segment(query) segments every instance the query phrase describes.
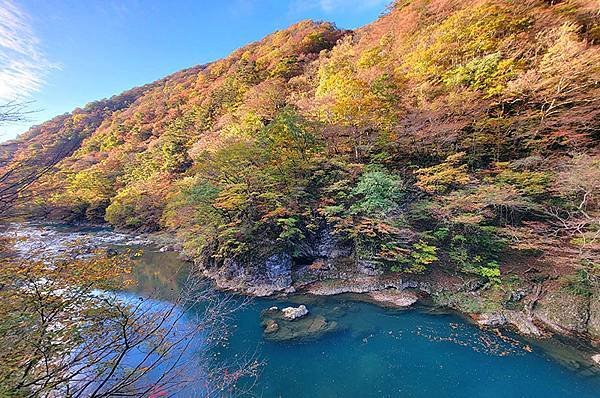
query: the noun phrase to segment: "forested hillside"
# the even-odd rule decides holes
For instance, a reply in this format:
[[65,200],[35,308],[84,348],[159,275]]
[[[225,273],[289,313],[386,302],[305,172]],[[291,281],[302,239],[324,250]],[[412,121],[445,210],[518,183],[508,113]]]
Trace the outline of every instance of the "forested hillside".
[[[289,254],[296,263],[310,263],[316,267],[333,259],[319,253],[308,255],[306,248],[328,235],[351,253],[343,259],[383,272],[427,275],[438,270],[479,278],[488,285],[509,285],[548,277],[570,294],[587,300],[598,291],[600,215],[600,26],[597,0],[542,1],[476,0],[398,0],[375,22],[355,31],[340,30],[330,23],[304,21],[238,50],[223,60],[182,71],[149,85],[65,114],[30,130],[4,151],[5,167],[38,167],[55,155],[63,159],[32,188],[18,209],[33,216],[72,221],[107,222],[115,226],[143,231],[171,230],[181,239],[188,254],[219,267],[233,260],[250,268],[279,253]],[[76,143],[72,151],[64,151],[66,141]]]

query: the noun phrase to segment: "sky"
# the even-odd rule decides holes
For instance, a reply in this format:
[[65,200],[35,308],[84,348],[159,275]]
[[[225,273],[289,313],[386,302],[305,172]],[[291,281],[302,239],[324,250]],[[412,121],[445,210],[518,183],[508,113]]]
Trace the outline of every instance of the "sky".
[[389,0],[105,0],[0,0],[0,105],[13,101],[28,102],[29,110],[34,111],[25,123],[0,126],[0,142],[10,139],[27,130],[30,125],[37,124],[94,100],[112,96],[130,88],[148,83],[184,68],[209,62],[226,56],[233,50],[301,20],[308,19],[331,21],[341,28],[354,29],[375,20],[384,10]]

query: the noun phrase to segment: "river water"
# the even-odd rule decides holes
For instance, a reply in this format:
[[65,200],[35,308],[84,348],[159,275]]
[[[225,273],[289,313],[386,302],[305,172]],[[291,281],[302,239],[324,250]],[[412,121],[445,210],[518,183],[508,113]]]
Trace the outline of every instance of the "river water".
[[[226,362],[249,353],[256,354],[263,364],[261,372],[252,389],[253,396],[294,398],[299,397],[416,397],[554,398],[600,398],[600,374],[579,358],[578,354],[554,341],[539,343],[526,341],[505,332],[484,331],[453,314],[432,313],[426,308],[401,311],[384,309],[346,297],[317,298],[303,296],[284,300],[256,299],[232,315],[228,343],[214,354]],[[338,323],[338,330],[319,338],[307,341],[277,342],[264,340],[259,313],[272,306],[298,305],[303,302],[312,314],[320,314]],[[134,247],[144,249],[133,274],[138,283],[127,294],[150,295],[168,301],[185,283],[185,266],[174,253],[161,253],[153,246],[133,241]],[[64,229],[51,228],[52,233],[73,233]]]

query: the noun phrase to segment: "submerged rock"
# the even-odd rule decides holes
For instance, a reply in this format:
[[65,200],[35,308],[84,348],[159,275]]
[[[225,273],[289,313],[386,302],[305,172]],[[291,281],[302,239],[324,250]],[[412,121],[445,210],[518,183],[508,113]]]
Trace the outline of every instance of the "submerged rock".
[[337,329],[337,323],[334,321],[328,321],[321,315],[311,315],[295,321],[279,321],[281,322],[269,321],[265,321],[265,338],[269,340],[276,341],[305,340],[312,340],[320,338],[325,334],[333,331]]
[[271,319],[267,319],[267,320],[263,322],[263,325],[265,334],[269,334],[277,332],[279,330],[279,326],[276,321],[275,321]]
[[596,354],[591,356],[592,361],[597,365],[600,366],[600,354]]

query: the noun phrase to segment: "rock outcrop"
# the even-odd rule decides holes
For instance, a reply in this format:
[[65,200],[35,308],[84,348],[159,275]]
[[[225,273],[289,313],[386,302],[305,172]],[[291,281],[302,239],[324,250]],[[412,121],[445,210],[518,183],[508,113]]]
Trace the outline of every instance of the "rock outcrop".
[[598,291],[591,297],[590,301],[589,316],[587,328],[588,332],[593,340],[600,346],[600,291]]
[[476,320],[478,324],[482,326],[493,327],[499,327],[507,325],[507,319],[503,314],[499,313],[485,313],[487,314],[482,314],[478,316]]
[[393,275],[387,278],[374,276],[357,276],[347,279],[333,279],[312,283],[305,287],[305,291],[310,294],[327,296],[348,293],[367,293],[375,291],[381,291],[387,289],[392,289],[403,290],[407,288],[415,288],[420,285],[412,281],[403,281],[398,275]]
[[203,269],[204,275],[213,280],[219,289],[235,291],[258,297],[266,297],[278,292],[283,292],[290,293],[294,291],[292,284],[292,259],[290,255],[286,253],[275,253],[261,263],[255,264],[244,264],[234,259],[225,259],[221,265],[213,264],[197,264]]
[[395,308],[407,308],[411,306],[417,302],[418,298],[417,294],[412,291],[405,290],[391,289],[387,289],[385,290],[381,290],[368,293],[368,297],[374,301],[382,305]]
[[481,326],[497,328],[498,327],[503,327],[510,326],[523,335],[528,336],[542,337],[545,333],[534,324],[532,319],[523,312],[512,310],[502,310],[504,311],[479,314],[474,317],[477,323]]
[[587,328],[589,317],[589,298],[569,293],[563,288],[559,287],[548,292],[539,299],[536,306],[533,311],[533,317],[548,326],[552,331],[563,334],[582,333],[587,332]]

